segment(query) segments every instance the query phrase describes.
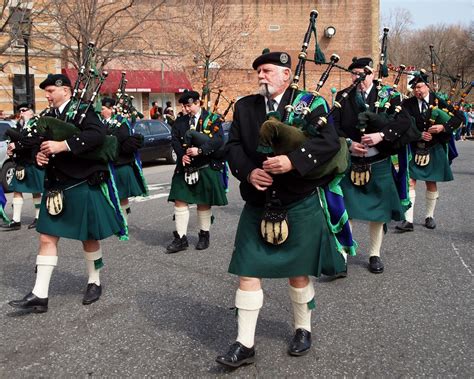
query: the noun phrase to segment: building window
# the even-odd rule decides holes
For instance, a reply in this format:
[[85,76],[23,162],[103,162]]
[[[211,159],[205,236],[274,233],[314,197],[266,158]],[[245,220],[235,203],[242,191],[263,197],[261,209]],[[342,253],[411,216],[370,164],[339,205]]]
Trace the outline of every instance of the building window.
[[19,105],[26,102],[31,103],[34,108],[35,103],[34,80],[34,76],[32,73],[30,76],[30,97],[31,98],[27,99],[26,83],[26,75],[14,75],[13,82],[13,105],[15,114],[18,111]]

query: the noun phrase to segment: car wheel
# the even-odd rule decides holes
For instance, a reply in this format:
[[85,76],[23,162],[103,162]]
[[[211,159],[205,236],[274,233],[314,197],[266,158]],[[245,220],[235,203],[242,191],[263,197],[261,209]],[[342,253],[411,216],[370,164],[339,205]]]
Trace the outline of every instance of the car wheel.
[[13,162],[9,161],[5,162],[2,168],[1,173],[1,183],[5,191],[8,191],[8,189],[15,173],[15,165]]
[[175,164],[177,160],[177,155],[173,148],[170,148],[170,150],[166,159],[168,163],[173,164]]

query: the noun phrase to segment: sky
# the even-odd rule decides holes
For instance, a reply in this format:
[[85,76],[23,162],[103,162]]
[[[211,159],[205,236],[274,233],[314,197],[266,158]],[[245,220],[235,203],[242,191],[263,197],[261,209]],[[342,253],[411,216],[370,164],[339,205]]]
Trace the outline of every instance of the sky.
[[409,10],[412,16],[414,23],[413,28],[417,29],[425,27],[429,25],[442,23],[447,24],[460,24],[469,25],[469,23],[474,21],[474,0],[446,0],[442,1],[434,0],[380,0],[381,13],[382,17],[387,16],[392,8],[404,8]]

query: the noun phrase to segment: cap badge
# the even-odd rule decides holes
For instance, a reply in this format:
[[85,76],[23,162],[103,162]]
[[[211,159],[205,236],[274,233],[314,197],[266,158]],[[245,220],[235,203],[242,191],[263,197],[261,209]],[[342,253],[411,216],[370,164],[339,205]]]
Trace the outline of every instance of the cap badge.
[[282,53],[281,55],[280,53],[280,61],[282,64],[286,64],[288,62],[289,58],[287,54],[286,53]]
[[63,81],[60,79],[59,79],[55,81],[55,86],[59,87],[63,86]]

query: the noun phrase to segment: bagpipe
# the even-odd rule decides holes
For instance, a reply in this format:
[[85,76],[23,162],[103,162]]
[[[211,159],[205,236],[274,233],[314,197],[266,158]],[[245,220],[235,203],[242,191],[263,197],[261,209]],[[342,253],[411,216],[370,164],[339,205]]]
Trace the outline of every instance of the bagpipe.
[[126,94],[126,86],[128,82],[126,78],[126,72],[122,71],[121,75],[121,79],[116,93],[116,103],[114,109],[115,114],[119,115],[130,120],[133,126],[137,119],[143,119],[144,115],[133,105],[134,96]]
[[[90,42],[87,47],[82,64],[78,72],[78,76],[72,91],[73,95],[70,100],[70,104],[67,109],[65,121],[48,115],[50,112],[50,106],[42,111],[39,115],[32,118],[24,128],[25,132],[19,133],[9,129],[6,133],[10,137],[13,142],[17,141],[30,148],[38,147],[42,141],[50,140],[57,141],[64,141],[81,133],[80,127],[84,121],[88,112],[92,109],[94,109],[100,89],[108,74],[106,71],[98,72],[93,61],[94,53],[94,43]],[[79,157],[86,159],[100,161],[104,163],[114,160],[117,156],[118,146],[117,139],[112,136],[106,136],[103,144],[99,147],[92,151],[78,154]]]

